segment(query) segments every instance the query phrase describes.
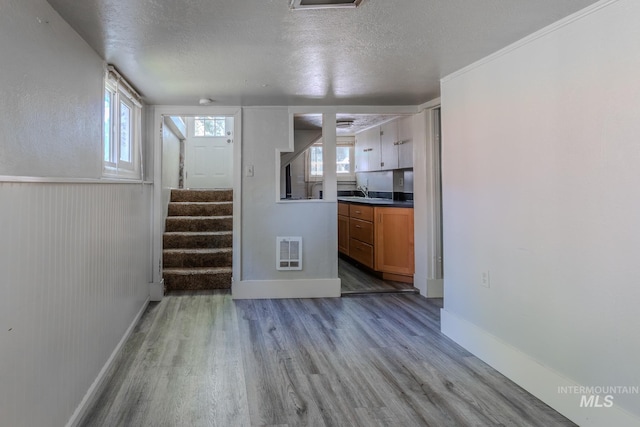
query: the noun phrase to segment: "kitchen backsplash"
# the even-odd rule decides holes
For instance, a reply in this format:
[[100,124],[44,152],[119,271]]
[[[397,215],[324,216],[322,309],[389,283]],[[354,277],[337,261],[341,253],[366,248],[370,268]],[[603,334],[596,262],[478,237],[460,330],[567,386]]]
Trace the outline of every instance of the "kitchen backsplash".
[[413,200],[413,169],[399,169],[397,170],[371,172],[364,172],[356,173],[356,178],[357,186],[363,186],[367,187],[370,197],[379,197],[392,198],[398,200]]

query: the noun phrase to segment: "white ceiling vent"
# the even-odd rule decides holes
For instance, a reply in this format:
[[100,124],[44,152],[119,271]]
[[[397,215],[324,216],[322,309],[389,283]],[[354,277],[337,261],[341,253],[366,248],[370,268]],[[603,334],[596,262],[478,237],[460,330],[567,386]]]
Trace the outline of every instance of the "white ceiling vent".
[[291,9],[297,10],[312,9],[340,8],[354,8],[358,6],[363,0],[291,0]]
[[302,237],[277,237],[277,270],[302,270]]

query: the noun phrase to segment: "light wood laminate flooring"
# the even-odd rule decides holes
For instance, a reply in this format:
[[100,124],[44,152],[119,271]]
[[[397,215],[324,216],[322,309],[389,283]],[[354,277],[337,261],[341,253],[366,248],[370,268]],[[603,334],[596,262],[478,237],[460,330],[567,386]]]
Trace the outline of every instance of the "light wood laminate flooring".
[[83,426],[472,426],[564,426],[572,423],[441,334],[438,327],[442,300],[428,300],[419,295],[403,294],[326,299],[257,300],[232,300],[228,290],[169,294],[159,303],[152,303],[133,332],[99,396],[85,418]]
[[341,280],[341,291],[343,295],[347,295],[372,293],[384,293],[413,292],[418,293],[418,290],[411,284],[393,281],[385,280],[370,273],[364,268],[359,267],[352,262],[339,257],[338,260],[338,274]]

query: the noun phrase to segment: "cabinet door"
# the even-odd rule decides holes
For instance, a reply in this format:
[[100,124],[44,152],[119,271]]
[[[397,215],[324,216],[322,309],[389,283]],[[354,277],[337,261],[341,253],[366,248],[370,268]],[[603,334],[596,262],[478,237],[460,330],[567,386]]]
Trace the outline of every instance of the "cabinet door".
[[412,125],[413,117],[411,116],[401,118],[398,122],[398,168],[413,168],[413,132]]
[[409,275],[414,274],[414,228],[413,209],[409,208],[383,207],[376,207],[374,212],[375,218],[375,270],[390,273]]
[[367,147],[366,136],[362,133],[356,136],[354,148],[355,158],[355,172],[361,172],[368,171],[368,152]]
[[349,216],[338,215],[338,251],[348,256],[349,254],[349,242],[350,238],[349,233]]
[[380,152],[381,160],[380,165],[382,170],[397,169],[398,167],[398,123],[396,120],[386,123],[380,126],[380,145],[381,147]]
[[376,126],[366,130],[358,134],[358,137],[361,141],[362,146],[356,150],[356,164],[358,160],[357,156],[361,155],[362,168],[355,170],[359,172],[374,171],[380,170],[380,126]]

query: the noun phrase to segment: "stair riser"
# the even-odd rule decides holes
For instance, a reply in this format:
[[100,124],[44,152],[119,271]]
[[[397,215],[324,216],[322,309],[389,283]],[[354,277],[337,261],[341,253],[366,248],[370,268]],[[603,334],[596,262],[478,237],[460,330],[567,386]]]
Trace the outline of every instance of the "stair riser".
[[171,195],[171,202],[216,202],[233,201],[233,194],[232,190],[172,190]]
[[166,232],[191,231],[231,231],[233,226],[233,222],[232,218],[228,218],[206,217],[197,219],[181,217],[168,217],[166,221]]
[[166,249],[173,249],[184,248],[188,249],[201,248],[228,248],[232,247],[232,234],[218,235],[197,235],[193,236],[177,235],[165,235],[163,237],[163,247]]
[[183,253],[167,252],[163,253],[163,264],[165,268],[192,268],[215,267],[232,267],[232,254],[230,250],[229,252],[206,254]]
[[180,204],[170,203],[168,209],[168,216],[228,216],[233,214],[233,203],[224,203],[212,205],[208,204]]
[[180,290],[199,290],[222,289],[231,289],[231,273],[216,273],[214,274],[188,275],[181,275],[165,274],[164,276],[165,286],[167,291]]

